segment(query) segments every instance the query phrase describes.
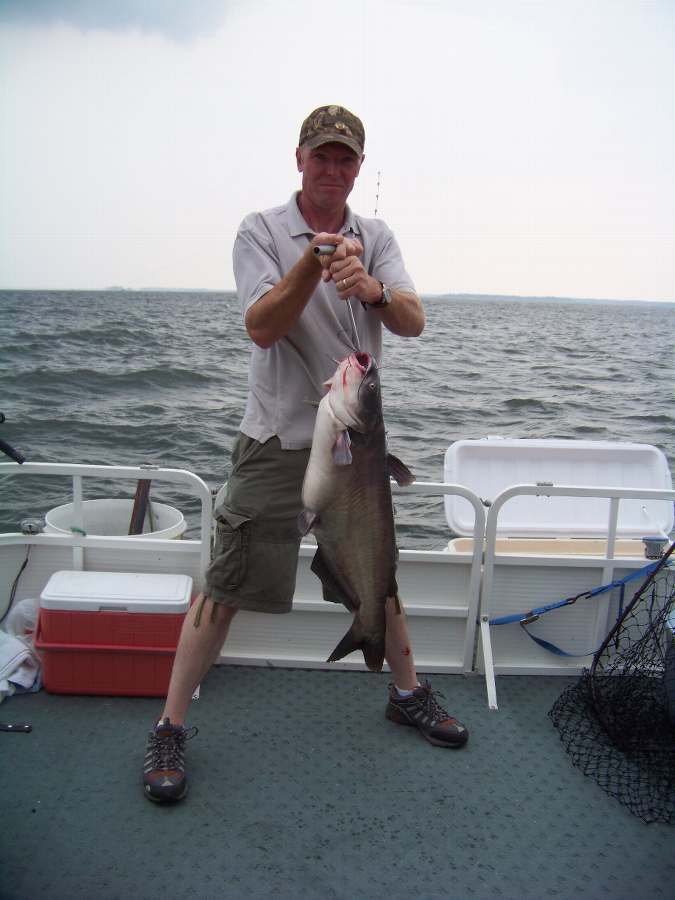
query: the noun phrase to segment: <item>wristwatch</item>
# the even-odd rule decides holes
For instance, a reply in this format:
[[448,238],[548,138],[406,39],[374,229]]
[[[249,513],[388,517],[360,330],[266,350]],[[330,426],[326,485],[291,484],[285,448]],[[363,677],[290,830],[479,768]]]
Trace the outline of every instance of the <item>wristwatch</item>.
[[382,289],[382,295],[381,299],[377,302],[369,305],[375,309],[379,309],[388,306],[391,302],[392,299],[391,294],[391,290],[384,283],[380,282]]

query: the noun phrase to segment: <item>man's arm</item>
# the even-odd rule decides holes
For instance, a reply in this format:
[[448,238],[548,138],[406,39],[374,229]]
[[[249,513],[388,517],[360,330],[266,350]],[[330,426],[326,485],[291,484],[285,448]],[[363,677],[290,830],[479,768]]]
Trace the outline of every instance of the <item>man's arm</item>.
[[[421,301],[416,293],[399,290],[391,290],[391,303],[384,307],[377,309],[368,306],[368,314],[380,315],[385,326],[392,332],[400,336],[415,337],[421,334],[425,326],[425,315]],[[381,285],[377,282],[378,291],[381,297]]]
[[425,325],[425,315],[421,301],[417,294],[411,291],[391,290],[391,302],[386,306],[374,310],[371,305],[382,300],[382,284],[366,272],[360,260],[354,255],[330,262],[329,271],[332,279],[336,285],[339,296],[346,300],[353,297],[366,304],[369,315],[379,315],[384,325],[391,331],[400,336],[415,337],[421,334]]
[[[328,280],[329,276],[322,274],[331,260],[344,257],[351,248],[342,235],[320,233],[314,237],[299,260],[281,279],[278,283],[252,305],[247,311],[245,317],[245,325],[249,335],[256,344],[264,349],[271,347],[276,341],[285,336],[300,316],[315,290],[320,279]],[[330,256],[317,256],[314,252],[314,247],[322,244],[332,244],[336,246],[335,252]]]

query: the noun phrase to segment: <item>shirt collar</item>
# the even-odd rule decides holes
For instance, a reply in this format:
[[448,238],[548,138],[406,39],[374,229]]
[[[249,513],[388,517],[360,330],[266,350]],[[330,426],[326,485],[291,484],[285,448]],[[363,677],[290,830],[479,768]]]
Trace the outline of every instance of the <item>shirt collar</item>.
[[[287,207],[289,231],[292,238],[303,234],[314,235],[313,229],[309,227],[300,211],[297,201],[300,191],[293,192]],[[358,221],[348,205],[345,206],[345,221],[339,233],[348,233],[359,234],[360,232]]]

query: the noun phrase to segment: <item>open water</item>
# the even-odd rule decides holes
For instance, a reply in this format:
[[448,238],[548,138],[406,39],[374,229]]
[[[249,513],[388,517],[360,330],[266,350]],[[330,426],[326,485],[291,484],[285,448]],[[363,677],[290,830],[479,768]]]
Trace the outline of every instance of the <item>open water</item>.
[[[230,449],[242,415],[246,393],[249,345],[234,294],[207,292],[119,292],[4,291],[0,293],[0,410],[6,417],[0,435],[30,460],[132,465],[147,463],[191,469],[216,490],[228,476]],[[663,449],[673,470],[675,462],[675,304],[453,296],[424,298],[429,324],[420,339],[401,339],[386,333],[382,376],[384,409],[390,449],[411,467],[419,480],[443,481],[443,453],[454,440],[490,436],[639,441]],[[41,514],[70,498],[67,479],[0,478],[0,531],[16,531],[23,516]],[[437,548],[449,538],[440,499],[400,498],[396,500],[399,541],[404,547]],[[196,522],[196,502],[157,487],[152,497],[181,507],[192,529]],[[84,497],[125,495],[99,484]]]

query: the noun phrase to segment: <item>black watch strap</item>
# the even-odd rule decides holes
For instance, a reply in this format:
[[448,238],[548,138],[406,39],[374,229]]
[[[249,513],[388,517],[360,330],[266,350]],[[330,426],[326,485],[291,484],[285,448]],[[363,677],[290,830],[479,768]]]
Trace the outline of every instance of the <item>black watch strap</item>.
[[362,304],[366,310],[369,306],[374,309],[380,309],[388,306],[391,302],[391,291],[384,283],[380,282],[382,290],[382,297],[378,302],[370,304],[362,303]]

